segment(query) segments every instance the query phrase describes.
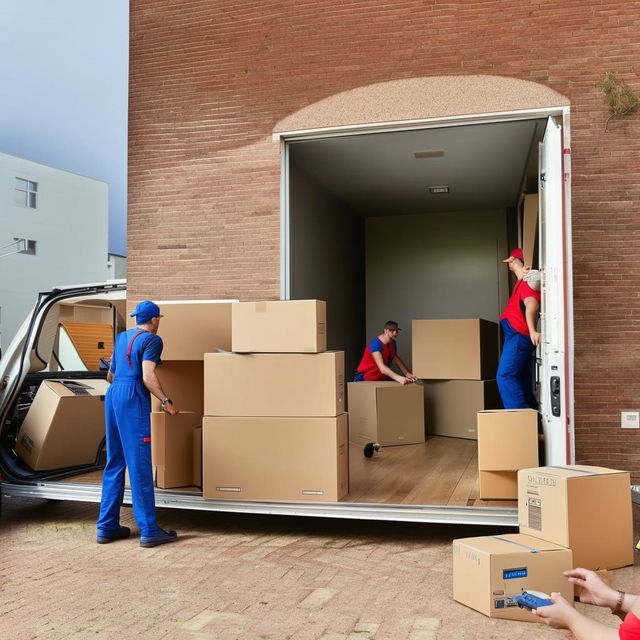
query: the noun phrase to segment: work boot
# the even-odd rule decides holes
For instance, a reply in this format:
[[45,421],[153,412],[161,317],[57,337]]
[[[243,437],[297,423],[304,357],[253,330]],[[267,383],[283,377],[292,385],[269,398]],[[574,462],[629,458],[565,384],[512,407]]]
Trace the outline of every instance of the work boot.
[[172,542],[177,540],[177,532],[172,530],[168,531],[159,528],[159,533],[153,536],[140,536],[140,546],[146,548]]
[[119,528],[115,530],[107,532],[98,532],[96,540],[97,544],[106,544],[112,542],[116,540],[128,538],[130,535],[130,529],[125,526],[119,526]]

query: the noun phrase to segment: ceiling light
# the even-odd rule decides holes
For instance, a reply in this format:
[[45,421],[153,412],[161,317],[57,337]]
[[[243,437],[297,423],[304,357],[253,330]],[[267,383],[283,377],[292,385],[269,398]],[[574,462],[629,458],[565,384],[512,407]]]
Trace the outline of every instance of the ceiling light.
[[432,186],[434,187],[429,187],[429,192],[432,194],[445,194],[449,193],[449,186]]
[[430,149],[432,150],[427,150],[414,152],[414,157],[417,159],[427,158],[440,157],[444,156],[444,150],[440,149]]

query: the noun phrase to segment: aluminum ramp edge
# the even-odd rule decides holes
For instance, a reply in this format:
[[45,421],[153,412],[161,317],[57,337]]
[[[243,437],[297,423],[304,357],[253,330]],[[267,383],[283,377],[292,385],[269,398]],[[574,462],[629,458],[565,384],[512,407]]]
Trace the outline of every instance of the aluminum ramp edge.
[[[156,489],[156,505],[160,507],[235,513],[277,515],[408,522],[518,527],[517,507],[491,507],[436,505],[417,506],[411,505],[393,505],[373,503],[354,503],[290,502],[286,501],[268,502],[204,499],[199,493],[177,492]],[[0,483],[1,496],[8,498],[16,497],[61,500],[71,500],[83,502],[100,502],[101,486],[93,484],[65,483],[38,483],[30,485],[5,483]],[[131,492],[126,488],[124,496],[124,504],[131,505]]]

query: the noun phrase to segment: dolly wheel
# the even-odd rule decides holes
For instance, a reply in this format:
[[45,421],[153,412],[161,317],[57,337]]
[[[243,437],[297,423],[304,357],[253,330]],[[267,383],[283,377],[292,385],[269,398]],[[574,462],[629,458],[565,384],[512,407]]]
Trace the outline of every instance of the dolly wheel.
[[371,458],[374,454],[374,452],[376,452],[380,449],[380,445],[376,442],[376,443],[371,442],[369,443],[368,443],[364,446],[363,453],[366,458]]

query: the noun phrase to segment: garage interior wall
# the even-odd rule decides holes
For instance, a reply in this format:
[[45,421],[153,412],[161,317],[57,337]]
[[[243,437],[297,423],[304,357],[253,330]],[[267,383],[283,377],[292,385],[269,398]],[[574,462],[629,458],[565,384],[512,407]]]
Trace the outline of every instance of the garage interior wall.
[[411,320],[423,318],[482,318],[496,322],[508,298],[508,276],[501,261],[507,254],[507,219],[505,210],[433,213],[423,215],[374,217],[366,219],[366,265],[367,335],[374,336],[380,332],[385,321],[391,319],[398,321],[403,330],[398,341],[398,353],[407,365],[411,367]]
[[365,306],[364,295],[364,219],[305,172],[291,163],[290,168],[289,218],[290,230],[290,299],[321,299],[327,301],[327,331],[328,349],[345,350],[345,375],[349,380],[355,371],[364,347]]

